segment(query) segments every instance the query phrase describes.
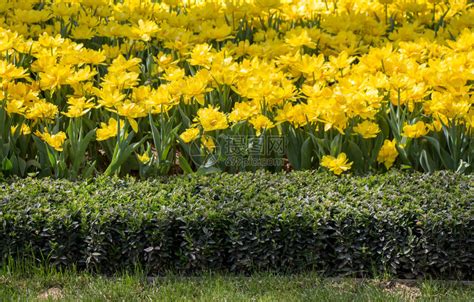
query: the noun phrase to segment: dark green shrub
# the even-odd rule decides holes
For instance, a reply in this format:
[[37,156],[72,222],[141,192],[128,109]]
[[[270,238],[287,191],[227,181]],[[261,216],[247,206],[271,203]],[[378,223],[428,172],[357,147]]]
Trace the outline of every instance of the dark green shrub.
[[307,270],[319,271],[325,275],[346,275],[367,276],[386,272],[395,276],[410,278],[426,276],[471,279],[474,260],[474,218],[472,210],[474,195],[472,176],[441,172],[433,174],[405,173],[395,171],[386,174],[361,177],[347,176],[341,178],[313,172],[297,172],[286,174],[273,174],[265,172],[237,174],[219,174],[208,176],[184,176],[145,181],[102,178],[83,182],[43,179],[16,179],[0,184],[0,252],[4,258],[26,258],[31,256],[54,265],[71,266],[109,272],[141,266],[153,273],[170,271],[190,273],[205,270],[244,272],[263,270],[291,272]]

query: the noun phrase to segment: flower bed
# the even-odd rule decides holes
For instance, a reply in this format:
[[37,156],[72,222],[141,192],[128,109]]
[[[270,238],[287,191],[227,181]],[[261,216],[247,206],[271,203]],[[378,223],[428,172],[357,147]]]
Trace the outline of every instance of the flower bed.
[[0,7],[0,175],[25,177],[31,175],[60,177],[74,179],[96,175],[134,174],[142,177],[180,173],[220,171],[237,172],[263,167],[272,171],[326,168],[335,173],[384,171],[394,166],[428,172],[443,169],[471,173],[473,160],[472,135],[474,111],[472,107],[473,59],[473,11],[467,1],[365,1],[360,0],[316,1],[257,0],[253,1],[174,1],[129,0],[125,1],[91,0],[70,1],[4,0]]

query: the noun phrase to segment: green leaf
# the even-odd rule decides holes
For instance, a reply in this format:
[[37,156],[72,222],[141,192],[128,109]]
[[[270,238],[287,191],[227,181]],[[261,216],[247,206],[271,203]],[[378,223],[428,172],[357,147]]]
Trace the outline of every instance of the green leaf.
[[370,155],[369,162],[369,164],[370,166],[374,164],[380,150],[383,145],[385,139],[383,134],[379,133],[379,134],[376,139]]
[[354,163],[354,167],[356,170],[360,170],[364,168],[364,156],[361,150],[358,145],[353,142],[354,141],[349,140],[346,144],[347,144],[347,147],[343,149],[345,150],[350,160],[351,159]]
[[339,154],[340,153],[341,145],[341,135],[339,134],[337,134],[331,142],[330,147],[330,153],[335,156]]
[[161,144],[160,134],[156,126],[155,125],[151,114],[149,114],[149,121],[152,134],[153,142],[155,146],[155,148],[159,149]]
[[456,164],[453,159],[445,149],[441,148],[440,144],[438,140],[434,138],[429,136],[425,136],[424,138],[433,146],[437,153],[441,161],[445,167],[452,170],[456,170]]
[[181,168],[185,173],[186,174],[192,174],[193,172],[191,166],[184,156],[180,155],[178,159],[179,163],[179,165]]
[[185,127],[188,128],[190,127],[191,123],[191,121],[186,114],[179,105],[178,107],[179,113],[180,113],[182,122]]
[[92,129],[94,130],[89,131],[83,139],[79,139],[78,142],[77,150],[71,150],[73,155],[73,165],[71,173],[76,177],[79,172],[80,167],[85,161],[85,155],[87,148],[94,137],[95,137],[96,129]]
[[2,171],[9,171],[13,169],[13,165],[11,161],[7,158],[4,158],[2,162]]
[[303,143],[302,147],[301,148],[301,156],[300,169],[309,169],[311,168],[312,156],[313,147],[311,139],[311,137],[308,137]]
[[20,176],[24,176],[26,171],[27,165],[26,161],[22,158],[18,157],[17,159],[18,163],[18,168],[20,175]]
[[297,138],[295,131],[293,128],[289,128],[288,135],[287,154],[288,159],[293,168],[299,170],[301,167],[301,150],[300,143]]
[[456,173],[464,173],[466,169],[470,167],[470,164],[462,160],[461,160],[459,165],[457,169],[456,168]]
[[390,131],[390,127],[385,118],[381,118],[377,120],[380,127],[381,131],[383,135],[382,136],[383,138],[387,137],[388,139]]
[[395,146],[399,154],[399,156],[403,165],[411,168],[411,163],[405,150],[406,149],[401,147],[397,145]]
[[433,160],[431,160],[431,159],[426,151],[427,150],[422,150],[420,154],[420,159],[419,157],[420,164],[425,171],[431,173],[435,171],[437,167],[436,166]]

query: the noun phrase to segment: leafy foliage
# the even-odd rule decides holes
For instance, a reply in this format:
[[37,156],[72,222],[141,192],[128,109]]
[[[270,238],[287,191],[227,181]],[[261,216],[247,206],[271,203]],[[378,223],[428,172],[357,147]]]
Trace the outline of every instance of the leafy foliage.
[[425,276],[472,279],[474,223],[472,217],[472,203],[474,199],[472,176],[443,172],[431,174],[389,172],[383,175],[340,177],[306,171],[274,174],[266,172],[173,177],[146,181],[132,179],[102,178],[80,182],[44,179],[16,179],[0,184],[0,251],[4,261],[8,258],[29,258],[59,266],[70,266],[104,272],[112,272],[142,266],[152,273],[171,271],[189,273],[206,270],[244,272],[267,270],[290,272],[312,270],[328,275],[347,275],[366,276],[385,273],[410,278]]

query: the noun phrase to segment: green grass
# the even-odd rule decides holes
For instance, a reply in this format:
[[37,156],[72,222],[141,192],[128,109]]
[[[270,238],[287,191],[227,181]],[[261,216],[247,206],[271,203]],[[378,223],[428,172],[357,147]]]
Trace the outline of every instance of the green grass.
[[127,274],[111,277],[71,271],[62,272],[39,269],[18,270],[12,271],[4,267],[0,272],[0,301],[29,301],[54,300],[55,297],[62,301],[175,301],[316,301],[474,301],[474,287],[457,283],[433,281],[424,281],[408,285],[384,280],[322,279],[312,273],[288,276],[265,274],[256,274],[249,277],[239,276],[207,274],[197,277],[168,276],[151,279],[139,273],[133,275]]

